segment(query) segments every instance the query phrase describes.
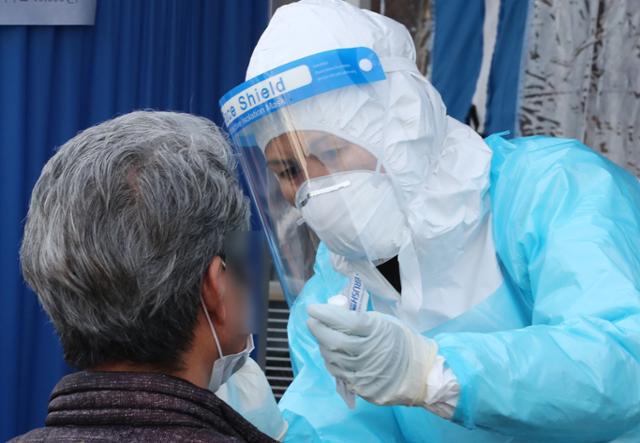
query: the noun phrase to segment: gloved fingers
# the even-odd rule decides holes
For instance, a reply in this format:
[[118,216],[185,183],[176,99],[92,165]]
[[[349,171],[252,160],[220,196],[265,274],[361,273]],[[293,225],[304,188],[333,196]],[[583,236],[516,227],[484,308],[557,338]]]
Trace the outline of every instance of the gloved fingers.
[[349,391],[355,392],[356,394],[370,402],[377,404],[386,404],[389,402],[384,398],[377,398],[381,396],[375,386],[373,386],[370,379],[365,376],[361,375],[359,371],[355,369],[347,369],[327,359],[323,355],[325,366],[330,374],[334,377],[343,381]]
[[332,352],[351,354],[357,353],[360,346],[360,341],[355,337],[350,336],[339,331],[332,329],[314,318],[308,318],[307,324],[311,332],[318,342],[320,347]]
[[325,363],[330,364],[341,369],[346,371],[357,372],[365,364],[362,359],[358,356],[354,356],[350,355],[337,351],[332,351],[325,349],[327,348],[320,347],[320,352],[322,356]]
[[333,363],[329,362],[325,360],[325,366],[331,375],[333,375],[335,378],[343,380],[346,384],[348,388],[353,389],[353,384],[355,380],[354,377],[354,372],[345,369]]
[[366,364],[363,360],[360,355],[350,355],[342,353],[334,353],[334,355],[330,358],[333,363],[347,371],[356,372],[358,371]]
[[389,404],[389,402],[381,403],[387,399],[385,398],[379,398],[379,394],[375,388],[363,381],[356,372],[344,370],[344,369],[328,364],[327,368],[334,377],[343,381],[348,391],[354,392],[355,394],[372,403],[377,404]]
[[342,307],[325,304],[316,304],[308,306],[308,313],[310,317],[315,319],[332,329],[342,332],[349,335],[362,336],[368,336],[374,328],[374,324],[371,319],[368,312],[358,312],[346,310]]

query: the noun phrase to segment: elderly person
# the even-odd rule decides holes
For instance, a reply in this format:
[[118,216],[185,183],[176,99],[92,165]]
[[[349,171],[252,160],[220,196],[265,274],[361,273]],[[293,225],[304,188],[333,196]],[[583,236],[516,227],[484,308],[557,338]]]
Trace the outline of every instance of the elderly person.
[[234,176],[234,165],[227,141],[210,121],[185,114],[158,112],[134,112],[89,128],[66,143],[46,165],[33,191],[21,252],[21,262],[26,281],[34,289],[59,334],[67,362],[82,371],[63,378],[52,392],[46,426],[19,437],[13,441],[231,441],[264,442],[273,441],[212,393],[245,362],[253,344],[244,319],[247,309],[246,288],[231,265],[225,264],[223,246],[230,233],[248,228],[248,205]]

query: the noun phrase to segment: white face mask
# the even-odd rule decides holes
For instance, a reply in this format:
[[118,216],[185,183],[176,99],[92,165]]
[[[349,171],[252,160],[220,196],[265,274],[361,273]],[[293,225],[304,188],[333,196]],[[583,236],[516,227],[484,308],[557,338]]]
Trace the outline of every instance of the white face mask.
[[224,355],[221,348],[215,329],[203,300],[201,297],[201,303],[212,333],[218,351],[219,357],[213,364],[211,376],[209,384],[209,389],[214,392],[223,384],[237,371],[244,365],[247,359],[254,348],[253,336],[248,334],[247,343],[244,350],[236,354]]
[[371,261],[385,260],[397,255],[407,234],[405,217],[398,204],[390,179],[382,172],[358,170],[339,173],[312,179],[304,182],[296,194],[296,206],[300,210],[305,221],[332,252],[351,260],[367,259]]

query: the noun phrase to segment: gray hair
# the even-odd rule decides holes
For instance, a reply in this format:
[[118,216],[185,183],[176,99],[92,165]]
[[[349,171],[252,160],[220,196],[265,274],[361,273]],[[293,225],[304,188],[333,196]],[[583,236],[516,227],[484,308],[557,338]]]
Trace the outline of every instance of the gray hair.
[[248,229],[248,204],[235,177],[235,163],[226,138],[212,122],[192,115],[167,112],[137,111],[105,122],[82,132],[64,144],[45,166],[33,191],[20,255],[24,278],[35,291],[59,334],[68,363],[79,368],[89,368],[107,363],[123,361],[174,368],[182,366],[181,355],[190,347],[200,302],[202,279],[211,260],[222,252],[224,238],[229,232]]

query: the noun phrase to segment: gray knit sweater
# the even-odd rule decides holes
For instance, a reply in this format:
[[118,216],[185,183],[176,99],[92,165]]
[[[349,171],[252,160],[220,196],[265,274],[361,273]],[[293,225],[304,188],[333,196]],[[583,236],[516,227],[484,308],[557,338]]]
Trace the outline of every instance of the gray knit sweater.
[[12,442],[78,441],[91,442],[152,442],[156,443],[185,441],[194,442],[274,442],[271,438],[263,434],[240,415],[209,391],[199,388],[184,380],[161,374],[143,373],[81,372],[64,377],[55,388],[51,396],[45,427],[37,429],[16,438]]

